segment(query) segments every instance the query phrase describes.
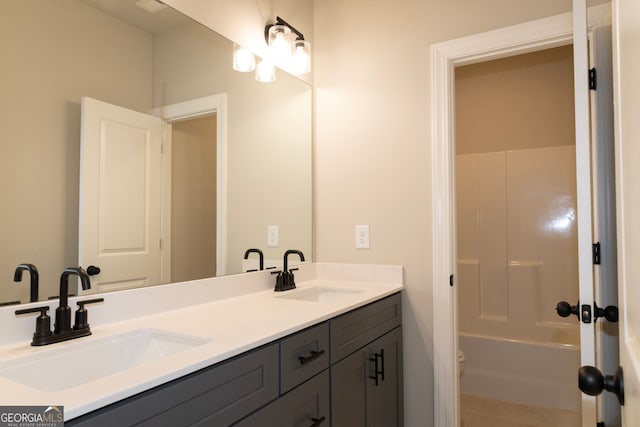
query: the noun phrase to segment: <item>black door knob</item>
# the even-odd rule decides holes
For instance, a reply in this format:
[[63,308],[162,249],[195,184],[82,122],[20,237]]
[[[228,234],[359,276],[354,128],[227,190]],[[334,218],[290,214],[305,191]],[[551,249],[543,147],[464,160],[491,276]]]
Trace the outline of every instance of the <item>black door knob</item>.
[[624,405],[624,388],[622,367],[618,367],[614,376],[603,376],[600,370],[592,366],[584,366],[579,369],[579,389],[584,393],[593,396],[599,395],[604,390],[614,393],[617,397],[620,405]]
[[100,268],[96,266],[90,265],[86,270],[87,274],[90,276],[92,276],[100,274],[101,270]]
[[615,306],[608,306],[604,308],[599,307],[594,303],[595,312],[594,315],[595,321],[600,317],[604,317],[608,321],[614,323],[618,321],[618,308]]
[[564,301],[562,301],[557,304],[556,309],[558,315],[562,317],[567,317],[571,315],[571,314],[576,315],[579,319],[579,302],[575,306],[571,306],[568,302]]

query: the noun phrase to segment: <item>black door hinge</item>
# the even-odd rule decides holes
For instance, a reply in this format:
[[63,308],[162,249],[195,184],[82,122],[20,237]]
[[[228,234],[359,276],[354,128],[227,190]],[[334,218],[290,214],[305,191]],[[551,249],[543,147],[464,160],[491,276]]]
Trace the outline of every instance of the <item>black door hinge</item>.
[[454,285],[454,275],[450,275],[450,278],[449,283],[452,288]]
[[597,88],[597,75],[596,68],[591,68],[589,71],[589,89],[592,90],[596,90]]
[[597,423],[596,427],[605,427],[605,423],[601,421],[602,422],[597,422]]
[[601,264],[601,246],[600,241],[596,243],[592,244],[592,253],[593,265],[597,265]]

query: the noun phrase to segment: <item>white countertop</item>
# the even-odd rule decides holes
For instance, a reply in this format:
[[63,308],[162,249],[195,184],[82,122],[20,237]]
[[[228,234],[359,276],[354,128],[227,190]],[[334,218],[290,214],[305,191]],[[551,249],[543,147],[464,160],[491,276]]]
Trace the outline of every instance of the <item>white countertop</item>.
[[[8,338],[0,343],[0,363],[4,366],[21,357],[33,354],[46,355],[48,351],[65,348],[69,350],[90,340],[103,339],[126,332],[143,329],[153,329],[189,335],[205,339],[206,343],[160,359],[88,382],[53,392],[33,389],[0,376],[0,401],[4,405],[64,405],[65,421],[224,360],[402,290],[402,268],[398,266],[372,266],[337,264],[306,264],[296,274],[297,289],[276,294],[272,289],[274,279],[267,271],[135,290],[103,294],[104,304],[87,306],[92,332],[91,336],[41,347],[33,347],[29,345],[35,322],[35,316],[10,320],[21,325],[21,330],[25,330],[24,323],[30,323],[31,329],[19,342]],[[312,287],[356,289],[361,292],[344,293],[334,301],[310,301],[282,298]],[[15,307],[0,311],[0,320],[6,325],[14,311]],[[52,370],[64,369],[71,377],[74,373],[74,366],[51,366]],[[184,298],[185,294],[195,295],[194,299]],[[73,298],[69,305],[75,309]],[[87,365],[96,362],[86,359]],[[52,304],[54,314],[56,302]]]

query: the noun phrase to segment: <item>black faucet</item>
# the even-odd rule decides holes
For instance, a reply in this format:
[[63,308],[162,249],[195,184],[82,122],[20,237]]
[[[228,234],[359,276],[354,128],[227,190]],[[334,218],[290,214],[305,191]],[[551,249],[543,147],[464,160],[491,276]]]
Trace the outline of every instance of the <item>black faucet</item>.
[[14,282],[20,282],[22,279],[22,271],[29,271],[30,277],[30,302],[34,302],[38,301],[39,287],[39,275],[38,270],[35,265],[27,263],[23,263],[18,265],[14,273]]
[[60,278],[59,298],[59,306],[56,310],[54,328],[54,334],[58,335],[67,333],[71,331],[71,309],[68,305],[68,281],[69,275],[78,275],[81,281],[81,285],[84,291],[90,289],[90,279],[85,270],[80,267],[76,268],[71,267],[64,270]]
[[[250,253],[257,253],[259,256],[259,270],[263,270],[264,268],[264,257],[263,253],[260,249],[252,248],[251,249],[247,249],[244,255],[244,257],[245,261],[249,257]],[[254,269],[250,270],[247,271],[257,271]]]
[[83,290],[90,290],[90,280],[87,272],[80,267],[77,268],[68,268],[63,271],[60,280],[59,298],[60,298],[59,306],[56,310],[54,328],[53,333],[50,328],[50,318],[47,313],[49,309],[48,305],[26,309],[16,310],[14,314],[19,315],[31,313],[40,313],[36,321],[36,328],[31,345],[38,346],[50,344],[90,335],[91,333],[87,319],[87,312],[84,306],[88,304],[105,301],[103,298],[99,298],[81,301],[78,301],[78,308],[75,318],[75,325],[71,328],[71,309],[68,305],[68,283],[70,274],[79,276]]
[[301,261],[305,262],[304,254],[299,250],[288,250],[284,253],[283,266],[283,272],[274,272],[271,274],[278,274],[276,280],[275,291],[284,291],[296,288],[294,275],[294,271],[298,270],[298,268],[294,268],[288,269],[288,256],[292,254],[297,254],[300,258]]

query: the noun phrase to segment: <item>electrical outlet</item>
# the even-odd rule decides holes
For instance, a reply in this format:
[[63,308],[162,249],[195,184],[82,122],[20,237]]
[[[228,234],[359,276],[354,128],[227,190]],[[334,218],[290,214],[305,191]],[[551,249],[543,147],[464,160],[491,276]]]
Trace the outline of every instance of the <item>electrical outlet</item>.
[[355,247],[358,249],[366,249],[370,248],[370,244],[369,225],[355,225]]
[[268,224],[267,237],[267,246],[270,247],[278,247],[279,245],[279,226],[269,225]]

